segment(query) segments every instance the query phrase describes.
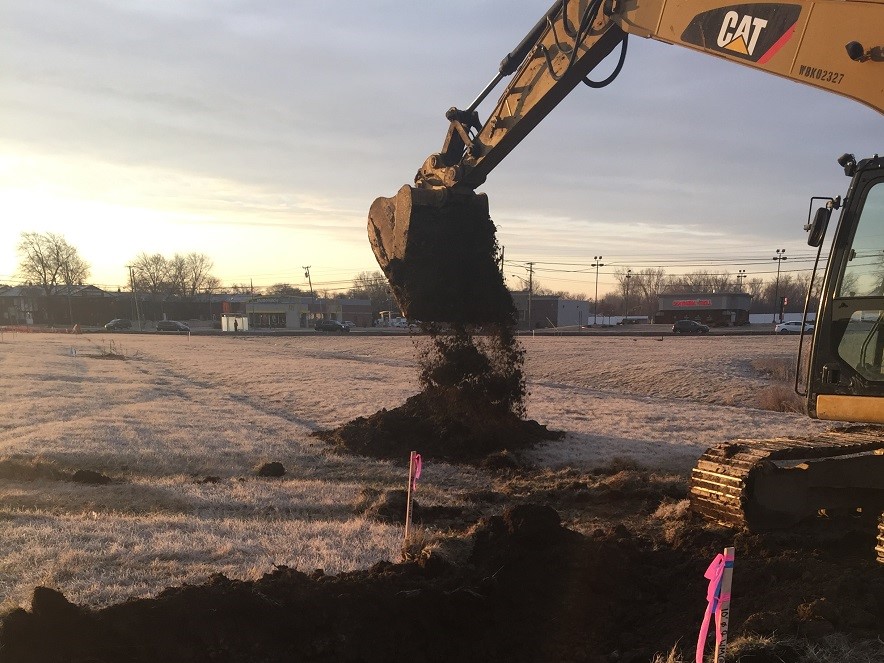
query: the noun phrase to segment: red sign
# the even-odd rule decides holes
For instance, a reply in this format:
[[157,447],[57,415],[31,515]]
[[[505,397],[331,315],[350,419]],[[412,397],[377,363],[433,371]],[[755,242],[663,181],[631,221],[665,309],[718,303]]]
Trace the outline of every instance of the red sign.
[[673,307],[708,307],[712,305],[711,300],[707,299],[701,299],[697,300],[675,300],[671,303]]

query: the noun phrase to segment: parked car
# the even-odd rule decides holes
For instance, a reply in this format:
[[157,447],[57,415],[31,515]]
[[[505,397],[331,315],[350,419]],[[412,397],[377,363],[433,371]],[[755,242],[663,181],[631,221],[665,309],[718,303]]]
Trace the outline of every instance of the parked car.
[[157,322],[156,327],[157,331],[165,331],[188,332],[190,331],[189,326],[181,322],[173,320],[162,320]]
[[355,328],[356,324],[352,321],[343,321],[345,322],[341,323],[349,329]]
[[350,328],[338,321],[334,320],[321,320],[315,324],[314,328],[316,331],[335,332],[349,332]]
[[124,330],[131,329],[132,325],[131,320],[125,319],[114,319],[104,325],[104,328],[109,331],[116,330]]
[[706,325],[693,320],[685,320],[677,320],[672,327],[672,332],[680,334],[704,334],[709,332],[710,328]]
[[805,333],[812,333],[814,329],[814,326],[812,322],[803,323],[800,321],[791,321],[778,324],[775,327],[775,332],[779,334],[798,334],[802,332],[802,326]]

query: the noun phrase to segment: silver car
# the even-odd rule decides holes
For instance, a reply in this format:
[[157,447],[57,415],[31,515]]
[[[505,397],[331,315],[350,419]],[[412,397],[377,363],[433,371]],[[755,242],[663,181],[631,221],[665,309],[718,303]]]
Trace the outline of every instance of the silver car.
[[778,334],[800,334],[802,330],[802,326],[805,333],[812,333],[814,329],[814,326],[812,322],[802,323],[802,321],[790,321],[777,324],[774,331]]

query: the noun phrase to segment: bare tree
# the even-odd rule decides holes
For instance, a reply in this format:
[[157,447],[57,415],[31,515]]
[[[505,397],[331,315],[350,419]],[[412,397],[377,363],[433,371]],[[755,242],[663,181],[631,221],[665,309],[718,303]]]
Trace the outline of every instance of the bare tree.
[[744,285],[744,291],[748,293],[752,296],[752,301],[754,306],[758,306],[761,305],[762,295],[764,288],[764,280],[758,277],[751,278],[753,279],[748,279]]
[[182,294],[192,297],[198,292],[205,290],[210,279],[212,279],[211,271],[214,266],[213,261],[206,255],[201,253],[192,252],[184,256],[184,287],[182,290]]
[[168,275],[167,290],[168,294],[186,295],[188,291],[188,268],[186,256],[176,253],[168,262]]
[[309,292],[306,292],[300,288],[287,283],[278,283],[271,286],[266,289],[266,294],[270,296],[280,297],[283,296],[300,296],[309,295]]
[[63,236],[53,233],[22,232],[18,248],[20,261],[18,270],[23,279],[41,287],[47,297],[56,293],[58,286],[62,284],[73,285],[88,279],[90,266],[79,254],[76,248],[66,242]]
[[167,287],[169,267],[168,262],[165,257],[158,253],[151,255],[141,252],[132,263],[137,287],[142,291],[157,296],[164,292]]
[[234,283],[228,286],[221,286],[219,281],[217,285],[213,289],[218,291],[235,294],[251,294],[253,290],[252,284],[246,283]]
[[353,280],[353,286],[347,291],[347,296],[357,299],[367,299],[371,301],[372,311],[386,310],[389,306],[390,294],[388,283],[386,278],[382,272],[377,270],[372,272],[366,271],[361,272],[356,275]]
[[728,271],[720,272],[710,272],[706,270],[700,270],[690,273],[669,277],[664,290],[671,293],[684,292],[724,292],[740,290],[734,279]]
[[630,291],[636,293],[636,301],[640,303],[640,310],[650,317],[653,316],[657,309],[657,299],[659,294],[663,289],[666,279],[665,269],[660,268],[645,268],[633,273],[634,290]]

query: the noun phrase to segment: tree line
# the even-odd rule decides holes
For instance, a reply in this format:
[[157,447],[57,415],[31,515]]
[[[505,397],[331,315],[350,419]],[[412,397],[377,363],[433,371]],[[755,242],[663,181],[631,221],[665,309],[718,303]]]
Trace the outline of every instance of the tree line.
[[[256,290],[249,284],[239,283],[224,287],[212,273],[215,264],[206,254],[195,252],[168,256],[141,252],[129,262],[130,289],[162,307],[162,302],[170,298],[194,298],[201,295],[222,293],[279,296],[345,297],[370,300],[375,312],[395,308],[386,279],[381,271],[363,271],[354,276],[351,287],[341,290],[308,289],[282,282]],[[745,292],[752,295],[752,310],[759,313],[776,311],[782,297],[788,298],[787,310],[800,311],[810,283],[810,273],[781,273],[778,280],[744,277],[725,272],[694,271],[688,274],[669,275],[661,268],[632,269],[625,266],[614,271],[617,288],[599,299],[597,307],[599,315],[654,315],[657,309],[657,295],[669,293]],[[46,297],[64,293],[65,286],[82,285],[90,276],[90,266],[63,236],[53,233],[23,232],[18,246],[19,262],[18,273],[23,280],[42,289]],[[535,295],[550,295],[593,302],[586,294],[552,290],[535,283],[531,293]],[[810,305],[815,306],[821,281],[818,277]]]
[[[789,273],[780,273],[778,277],[766,281],[758,277],[750,278],[744,275],[734,275],[727,271],[713,272],[702,270],[680,275],[667,275],[662,268],[646,268],[634,271],[627,267],[616,270],[614,274],[617,284],[617,291],[608,295],[608,299],[622,299],[624,306],[614,311],[620,314],[628,304],[630,315],[644,315],[653,316],[657,309],[657,297],[662,294],[715,293],[731,293],[742,292],[752,295],[750,311],[757,313],[772,313],[779,310],[780,301],[786,300],[785,309],[793,312],[802,311],[807,292],[811,285],[811,272]],[[820,273],[814,282],[810,305],[814,310],[818,301],[822,279]],[[608,304],[617,304],[609,300]]]
[[[784,297],[787,301],[786,310],[794,312],[802,310],[811,278],[810,272],[800,273],[780,273],[779,280],[773,279],[766,281],[757,277],[750,278],[732,274],[728,271],[716,272],[701,270],[685,274],[669,275],[661,268],[632,269],[627,266],[614,271],[616,286],[614,290],[599,298],[597,309],[599,315],[611,316],[628,315],[640,315],[653,317],[657,310],[658,295],[665,294],[744,292],[752,295],[751,311],[758,313],[771,313],[778,310],[778,302]],[[550,296],[587,301],[596,310],[594,299],[583,293],[571,293],[544,287],[535,279],[531,294],[538,296]],[[823,275],[818,274],[810,304],[812,309],[816,308]]]

